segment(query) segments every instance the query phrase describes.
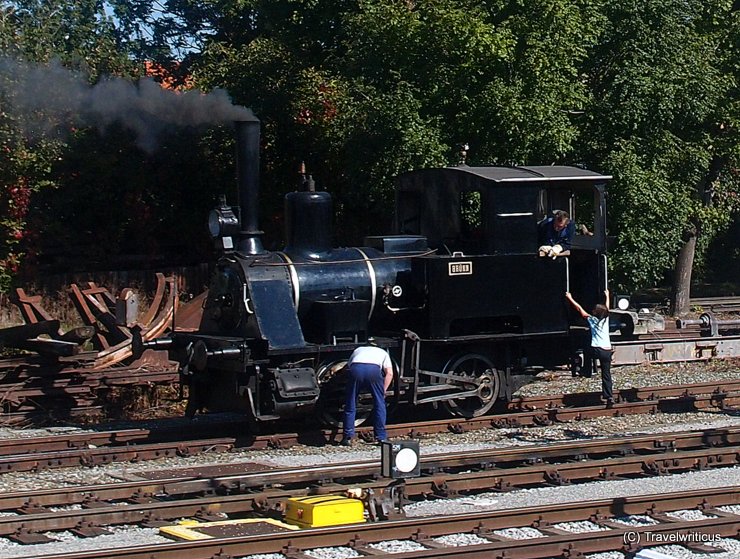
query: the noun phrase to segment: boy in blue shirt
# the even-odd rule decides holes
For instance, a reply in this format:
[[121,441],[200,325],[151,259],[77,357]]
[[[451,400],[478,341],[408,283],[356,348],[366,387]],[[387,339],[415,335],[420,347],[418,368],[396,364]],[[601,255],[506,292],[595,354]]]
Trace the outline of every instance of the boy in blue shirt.
[[575,301],[570,293],[566,292],[566,298],[587,322],[591,333],[590,351],[584,357],[584,368],[582,376],[591,377],[592,362],[594,358],[599,360],[602,379],[602,395],[606,402],[607,409],[613,407],[613,384],[610,370],[612,357],[612,346],[610,342],[609,325],[609,314],[608,303],[610,296],[608,289],[604,291],[605,297],[605,304],[597,304],[590,315],[581,305]]

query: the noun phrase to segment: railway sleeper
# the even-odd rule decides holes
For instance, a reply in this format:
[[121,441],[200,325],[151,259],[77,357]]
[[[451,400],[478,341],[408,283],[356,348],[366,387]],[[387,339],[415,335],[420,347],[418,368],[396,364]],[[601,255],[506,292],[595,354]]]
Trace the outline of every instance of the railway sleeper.
[[[595,512],[589,516],[588,520],[596,524],[600,524],[609,518],[600,512]],[[624,525],[620,525],[621,528],[624,528]]]
[[702,471],[707,469],[710,465],[709,460],[705,458],[698,458],[694,461],[693,468],[694,470],[698,471]]
[[650,477],[655,476],[665,476],[669,474],[668,470],[664,467],[653,461],[645,461],[643,464],[643,470],[645,474]]
[[105,529],[100,526],[95,524],[88,521],[81,521],[79,524],[70,530],[71,532],[80,537],[94,537],[102,535],[106,535],[111,533],[110,531]]
[[574,533],[563,529],[557,528],[546,522],[540,524],[537,528],[539,531],[547,535],[558,536],[567,535],[571,535]]
[[[296,547],[289,544],[282,548],[281,553],[288,559],[311,559],[313,557],[305,553]],[[231,556],[229,556],[222,559],[231,559]],[[218,558],[214,557],[214,559],[221,559],[223,558]]]
[[514,428],[522,426],[520,421],[516,418],[508,418],[505,417],[501,418],[491,418],[491,426],[495,428]]
[[708,554],[713,553],[715,554],[719,552],[716,547],[709,546],[709,545],[696,542],[688,542],[680,544],[685,547],[694,553],[701,554]]
[[599,474],[599,479],[602,480],[614,481],[617,480],[622,480],[627,479],[616,474],[612,471],[607,468],[603,468]]
[[132,504],[147,504],[159,501],[152,494],[144,492],[139,490],[128,499],[126,500]]
[[544,474],[544,483],[548,485],[555,486],[565,486],[571,484],[571,480],[565,477],[559,472],[556,470],[552,471],[549,471]]
[[269,517],[281,519],[285,511],[285,501],[272,499],[262,496],[263,497],[258,497],[252,501],[252,508],[254,512]]
[[88,496],[82,501],[81,505],[83,509],[87,509],[106,508],[112,505],[110,502],[105,501],[93,496]]
[[141,527],[150,528],[159,528],[163,526],[171,525],[171,520],[167,520],[163,519],[159,515],[155,513],[149,512],[142,521],[138,522]]
[[514,490],[515,488],[511,483],[500,478],[492,484],[491,491],[504,492],[509,492]]
[[434,481],[436,482],[432,482],[432,495],[436,497],[449,497],[448,488],[448,484],[444,481],[438,482]]
[[625,530],[625,524],[612,520],[609,518],[603,518],[603,517],[596,520],[591,520],[600,526],[610,529],[615,530]]
[[204,522],[212,522],[224,520],[229,517],[225,513],[215,512],[206,507],[202,507],[191,517],[195,519]]
[[567,550],[566,548],[560,556],[564,559],[584,559],[587,557],[583,553],[572,544],[569,544]]
[[454,492],[450,488],[448,484],[446,479],[435,479],[431,481],[431,486],[434,496],[441,497],[450,497]]
[[376,548],[371,547],[367,541],[363,539],[359,538],[355,538],[349,541],[349,545],[352,549],[363,555],[361,556],[375,556],[385,554]]
[[[717,455],[715,456],[710,456],[706,457],[706,459],[702,461],[706,467],[719,466],[723,466],[726,458],[722,455]],[[736,454],[735,459],[735,463],[740,462],[740,454]]]
[[[729,434],[727,430],[723,429],[716,429],[718,430],[705,431],[703,437],[703,444],[708,447],[720,447],[725,445],[731,442]],[[732,437],[734,442],[735,437]]]
[[733,513],[721,510],[713,506],[706,501],[695,507],[708,515],[712,515],[717,517],[730,518],[735,518],[737,515]]
[[681,520],[674,517],[669,516],[669,515],[662,511],[656,511],[648,513],[650,517],[661,522],[661,523],[665,523],[672,524],[682,522]]
[[437,541],[433,540],[431,536],[425,533],[420,530],[416,533],[412,535],[412,540],[430,549],[449,549],[449,546]]
[[662,450],[666,452],[671,451],[675,451],[676,449],[675,440],[659,440],[654,443],[653,447],[657,450]]
[[50,543],[57,541],[51,538],[50,538],[39,532],[30,531],[22,526],[19,530],[7,537],[12,541],[26,545]]
[[220,483],[217,489],[217,494],[221,495],[244,494],[255,492],[252,487],[246,484],[239,480],[234,481],[224,481]]
[[443,543],[437,542],[427,536],[426,538],[420,538],[415,541],[420,544],[429,549],[448,549],[449,546],[447,546]]
[[503,537],[496,534],[492,528],[487,528],[479,524],[479,525],[472,529],[470,533],[493,542],[499,542],[506,541],[506,538]]
[[16,509],[16,513],[23,515],[41,514],[49,512],[48,509],[34,501],[35,500],[31,499],[22,506]]

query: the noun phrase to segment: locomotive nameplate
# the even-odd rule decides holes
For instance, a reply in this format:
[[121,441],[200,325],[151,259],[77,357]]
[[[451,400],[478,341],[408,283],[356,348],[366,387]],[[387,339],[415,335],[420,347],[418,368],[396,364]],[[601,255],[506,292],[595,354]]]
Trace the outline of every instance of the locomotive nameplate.
[[452,262],[448,263],[448,275],[451,276],[472,275],[472,261],[461,261],[459,262]]

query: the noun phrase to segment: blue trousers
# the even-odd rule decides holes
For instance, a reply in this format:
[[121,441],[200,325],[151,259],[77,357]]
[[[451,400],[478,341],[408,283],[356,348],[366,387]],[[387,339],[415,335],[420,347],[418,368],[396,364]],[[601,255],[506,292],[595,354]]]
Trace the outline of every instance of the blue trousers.
[[386,430],[386,410],[383,372],[379,365],[360,363],[354,363],[349,367],[346,391],[343,428],[344,438],[354,438],[357,400],[360,392],[369,390],[373,398],[372,420],[375,439],[382,440],[387,439]]

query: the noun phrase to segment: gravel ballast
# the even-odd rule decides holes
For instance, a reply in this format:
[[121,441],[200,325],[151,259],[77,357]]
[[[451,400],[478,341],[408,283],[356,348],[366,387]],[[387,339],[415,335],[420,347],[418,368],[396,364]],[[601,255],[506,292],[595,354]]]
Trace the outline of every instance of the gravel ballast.
[[[480,448],[502,448],[625,435],[740,426],[740,416],[713,410],[709,412],[602,418],[543,427],[495,429],[426,437],[420,441],[423,454],[463,451]],[[271,451],[238,451],[221,454],[205,454],[183,458],[170,458],[143,464],[114,464],[89,468],[68,468],[30,473],[0,473],[0,491],[10,492],[116,482],[138,471],[198,466],[240,461],[261,462],[278,467],[295,467],[360,460],[379,460],[380,450],[377,446],[359,445],[351,449],[334,446],[313,447],[303,446]],[[504,494],[498,493],[484,494],[454,499],[414,503],[405,508],[409,517],[495,510],[645,494],[740,485],[740,468],[726,468],[649,479],[606,481],[570,486],[519,490]],[[614,373],[615,389],[667,384],[690,384],[715,380],[740,378],[739,360],[729,360],[700,364],[615,368]],[[0,537],[0,557],[10,559],[21,557],[37,557],[47,554],[155,543],[169,540],[158,535],[156,530],[133,527],[115,527],[111,535],[82,539],[66,532],[51,535],[59,542],[29,546],[19,545]],[[536,381],[520,390],[520,395],[538,395],[599,390],[601,379],[574,379],[565,371],[540,373]],[[712,555],[692,553],[682,546],[665,546],[657,550],[681,559],[740,559],[740,543],[733,539],[717,541],[715,546],[726,551]],[[76,427],[26,430],[0,429],[0,437],[43,436],[64,430],[79,431]],[[325,548],[310,551],[309,556],[327,559],[357,556],[347,548]],[[444,536],[444,545],[475,545],[481,539],[471,534]],[[414,550],[409,546],[417,542],[388,542],[384,552],[400,554]],[[501,536],[515,538],[536,537],[534,527],[521,527]],[[589,554],[587,559],[623,559],[623,553]],[[650,519],[637,517],[626,517],[619,520],[644,527]],[[249,559],[281,559],[280,555],[261,555]],[[698,511],[683,511],[689,518]]]

